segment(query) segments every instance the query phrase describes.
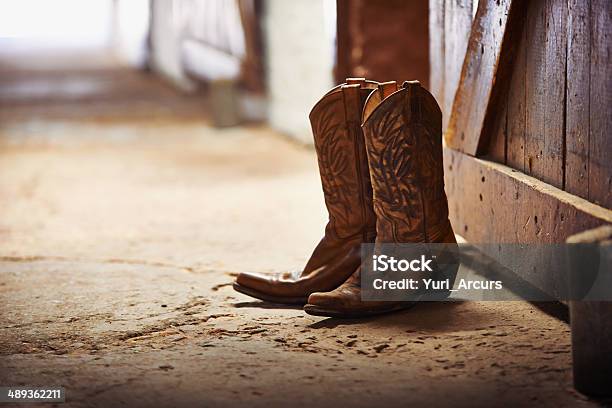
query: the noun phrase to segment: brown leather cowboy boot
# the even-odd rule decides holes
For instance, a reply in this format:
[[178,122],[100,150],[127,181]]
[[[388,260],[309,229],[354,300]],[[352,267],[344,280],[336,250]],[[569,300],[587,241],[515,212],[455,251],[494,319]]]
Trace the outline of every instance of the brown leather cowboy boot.
[[376,219],[372,206],[372,193],[367,158],[361,124],[361,115],[365,101],[372,89],[377,88],[377,83],[360,78],[347,79],[347,83],[336,87],[327,93],[314,107],[309,116],[311,122],[326,206],[329,214],[329,221],[325,229],[325,235],[315,249],[304,269],[295,273],[287,272],[274,275],[251,273],[240,273],[234,284],[234,289],[250,296],[275,303],[304,304],[311,293],[333,290],[345,281],[360,265],[360,247],[363,242],[374,242]]
[[[377,219],[377,232],[376,243],[448,243],[456,247],[456,241],[448,216],[448,204],[444,189],[442,149],[442,116],[438,105],[431,94],[415,82],[407,82],[400,88],[393,82],[379,85],[379,89],[372,92],[364,108],[362,126],[365,138],[374,197],[374,209]],[[389,312],[412,306],[413,302],[380,301],[370,302],[361,301],[361,289],[360,268],[346,282],[334,290],[326,293],[313,293],[303,309],[309,314],[334,317],[360,317]]]

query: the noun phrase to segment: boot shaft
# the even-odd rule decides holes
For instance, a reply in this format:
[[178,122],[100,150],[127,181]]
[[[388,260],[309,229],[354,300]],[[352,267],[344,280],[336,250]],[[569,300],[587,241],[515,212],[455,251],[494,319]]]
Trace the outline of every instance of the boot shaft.
[[315,105],[310,114],[310,118],[326,206],[329,213],[329,222],[326,228],[326,234],[331,234],[341,239],[361,236],[363,241],[373,241],[376,228],[376,219],[372,205],[372,189],[363,133],[361,126],[361,117],[364,104],[370,92],[378,84],[362,79],[349,79],[346,84],[336,87],[329,92]]
[[377,242],[438,242],[452,232],[448,216],[448,205],[444,188],[442,146],[442,117],[440,109],[433,96],[416,82],[407,82],[393,93],[392,86],[373,92],[364,110],[364,123],[362,127],[365,137],[373,192],[374,210],[377,216]]

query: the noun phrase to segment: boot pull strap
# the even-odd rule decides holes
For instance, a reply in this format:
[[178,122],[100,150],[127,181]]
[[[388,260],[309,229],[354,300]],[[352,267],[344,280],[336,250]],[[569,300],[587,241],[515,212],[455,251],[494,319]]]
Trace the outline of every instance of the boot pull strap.
[[421,109],[422,105],[421,101],[418,97],[414,97],[417,90],[421,86],[419,81],[414,80],[412,81],[406,81],[402,84],[402,88],[407,89],[407,96],[406,96],[408,103],[406,107],[409,109],[407,113],[410,118],[418,119],[422,119],[422,113]]
[[342,85],[341,89],[342,89],[344,99],[345,115],[345,120],[350,123],[354,122],[360,124],[362,111],[361,106],[361,96],[360,92],[361,86],[360,84],[350,84]]
[[371,89],[369,90],[377,89],[379,83],[375,81],[369,80],[365,78],[355,78],[349,77],[351,78],[346,78],[345,83],[347,85],[353,85],[358,84],[361,88],[362,89]]
[[385,98],[395,92],[399,89],[396,81],[389,81],[387,82],[383,82],[378,85],[378,89],[380,93],[381,97],[381,100]]
[[396,81],[389,81],[387,82],[378,83],[375,89],[375,91],[370,93],[364,105],[362,116],[362,124],[364,124],[372,113],[376,108],[385,98],[399,90],[398,86]]
[[365,78],[346,78],[346,84],[349,85],[353,85],[357,84],[361,86],[365,84],[366,80]]
[[402,88],[408,88],[412,86],[421,86],[420,82],[417,80],[413,80],[411,81],[404,81],[402,85]]

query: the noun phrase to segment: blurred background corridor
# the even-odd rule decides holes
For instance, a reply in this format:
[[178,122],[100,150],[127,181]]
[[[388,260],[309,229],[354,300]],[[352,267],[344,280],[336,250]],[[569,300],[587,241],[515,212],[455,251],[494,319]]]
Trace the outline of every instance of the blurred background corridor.
[[[2,255],[22,257],[36,256],[73,257],[181,264],[196,262],[190,267],[212,267],[225,258],[245,268],[271,264],[261,255],[280,242],[304,239],[304,246],[313,247],[325,222],[314,154],[263,124],[265,112],[262,76],[251,84],[239,74],[244,61],[230,52],[245,53],[240,13],[255,13],[254,4],[222,1],[165,2],[96,0],[86,5],[80,1],[62,0],[51,5],[36,0],[23,2],[3,1],[0,70],[0,191],[3,216],[0,226]],[[202,72],[194,76],[185,66],[190,53],[183,49],[190,28],[207,20],[219,26],[204,31],[216,45],[193,42],[194,57],[215,62],[210,66],[194,63]],[[305,253],[299,248],[294,253],[278,250],[278,255],[289,260],[281,269],[301,263]],[[296,224],[293,229],[269,227],[275,220],[284,225]],[[30,10],[39,8],[44,18],[30,18]],[[307,126],[307,110],[303,110],[299,126]],[[221,53],[202,57],[199,52]],[[331,85],[329,77],[320,90]],[[238,32],[224,32],[227,26]]]
[[[62,244],[62,251],[81,251],[85,241],[91,241],[91,256],[117,258],[116,244],[136,255],[135,246],[182,265],[184,252],[207,261],[216,244],[242,253],[237,261],[251,266],[279,242],[294,242],[298,256],[275,250],[292,261],[278,268],[297,267],[315,245],[326,222],[314,151],[301,145],[313,145],[308,113],[320,96],[347,76],[379,74],[387,77],[428,79],[427,2],[408,6],[399,1],[370,5],[330,0],[292,2],[245,0],[94,0],[22,1],[0,0],[0,142],[2,154],[0,184],[2,218],[2,249],[5,256],[51,254],[44,247]],[[407,63],[390,66],[384,61],[398,55],[398,49],[376,47],[356,37],[337,38],[337,24],[344,24],[347,30],[355,30],[363,14],[378,15],[378,23],[362,26],[387,39],[399,30],[409,35],[415,50],[400,57]],[[158,233],[160,245],[168,245],[182,235],[189,235],[191,243],[164,251],[146,245]],[[416,22],[408,27],[395,23],[388,7]],[[271,217],[293,228],[268,229]],[[161,183],[150,197],[137,186],[148,187]],[[110,240],[96,235],[115,229]],[[182,186],[197,195],[186,200]],[[260,237],[259,228],[270,231]],[[177,222],[172,218],[190,214]],[[227,190],[213,190],[217,184]],[[345,18],[337,20],[338,10]],[[209,193],[220,199],[206,198]]]

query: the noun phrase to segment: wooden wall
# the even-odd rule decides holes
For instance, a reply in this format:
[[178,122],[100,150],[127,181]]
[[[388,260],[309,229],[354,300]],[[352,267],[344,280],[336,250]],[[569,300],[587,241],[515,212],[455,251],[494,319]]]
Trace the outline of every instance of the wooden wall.
[[[546,183],[608,209],[612,208],[612,115],[612,77],[610,55],[612,20],[612,2],[603,0],[540,0],[524,2],[524,17],[520,23],[515,53],[508,85],[496,106],[495,121],[483,155],[492,160],[509,166]],[[431,87],[441,104],[446,118],[450,116],[472,23],[473,3],[469,0],[430,0],[431,55],[444,60],[441,64],[432,62]],[[471,101],[478,104],[487,101]]]
[[429,22],[430,52],[431,57],[430,68],[430,90],[439,102],[443,112],[443,126],[447,126],[460,76],[468,42],[473,17],[475,13],[476,5],[473,0],[430,0]]
[[[576,0],[479,0],[476,10],[470,0],[430,0],[430,55],[438,60],[431,62],[431,89],[441,105],[445,118],[445,145],[444,150],[445,188],[449,201],[449,214],[454,230],[472,243],[535,243],[544,244],[565,242],[571,235],[603,225],[612,223],[611,115],[610,30],[612,2]],[[553,296],[558,295],[556,288],[566,277],[558,259],[543,258],[523,260],[523,265],[506,265],[528,282]],[[484,249],[491,257],[502,260],[503,247],[487,245]]]
[[530,2],[512,78],[510,91],[504,100],[501,121],[505,123],[492,139],[489,154],[496,161],[507,164],[552,185],[605,207],[612,208],[612,137],[611,130],[612,74],[610,67],[610,47],[612,24],[612,3],[608,1],[548,0]]

